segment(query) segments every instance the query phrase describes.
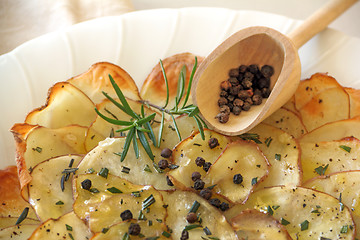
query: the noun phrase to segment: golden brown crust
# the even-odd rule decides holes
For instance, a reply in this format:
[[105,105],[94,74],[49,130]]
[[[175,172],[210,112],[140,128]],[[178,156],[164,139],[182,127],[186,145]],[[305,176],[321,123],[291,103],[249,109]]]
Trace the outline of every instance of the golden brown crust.
[[82,91],[96,104],[100,102],[105,98],[101,91],[107,92],[112,98],[117,98],[114,91],[109,79],[109,73],[121,89],[124,95],[129,98],[135,100],[139,100],[140,98],[138,89],[135,82],[132,78],[125,70],[118,66],[108,62],[100,62],[94,64],[90,67],[88,71],[72,78],[67,81],[69,82]]

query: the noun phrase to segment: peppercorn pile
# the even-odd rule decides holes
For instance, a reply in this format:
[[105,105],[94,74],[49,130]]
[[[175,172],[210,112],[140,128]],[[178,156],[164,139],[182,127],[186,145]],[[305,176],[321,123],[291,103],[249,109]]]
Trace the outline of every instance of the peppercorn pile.
[[270,94],[270,78],[274,73],[273,67],[269,65],[265,65],[260,68],[257,64],[252,64],[248,66],[242,64],[237,68],[230,69],[228,74],[229,78],[220,84],[221,91],[219,101],[218,99],[219,113],[215,117],[220,123],[224,123],[228,122],[231,113],[238,116],[243,111],[249,111],[252,105],[261,105],[263,98],[267,98]]

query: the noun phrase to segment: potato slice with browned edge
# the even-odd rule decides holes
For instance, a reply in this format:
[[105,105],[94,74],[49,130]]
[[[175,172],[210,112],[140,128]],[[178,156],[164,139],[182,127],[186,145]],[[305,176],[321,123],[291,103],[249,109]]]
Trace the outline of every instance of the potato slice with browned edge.
[[67,82],[58,82],[49,90],[49,94],[45,105],[30,112],[25,119],[25,123],[36,125],[40,125],[49,128],[58,128],[76,124],[82,126],[89,126],[94,121],[97,114],[94,109],[95,107],[94,103],[80,90]]
[[33,125],[19,124],[12,127],[12,132],[16,141],[17,153],[16,159],[17,163],[21,187],[22,188],[30,182],[31,180],[30,172],[35,165],[45,160],[50,158],[67,154],[84,154],[86,153],[84,145],[85,135],[87,128],[75,125],[56,129],[51,129],[39,126],[30,128],[31,130],[26,134],[26,138],[22,138],[24,136],[21,132],[23,128],[28,128]]
[[336,79],[324,73],[315,73],[308,79],[306,79],[302,81],[300,81],[299,85],[294,95],[295,104],[295,108],[299,110],[300,109],[308,103],[312,98],[320,93],[325,90],[333,88],[337,88],[341,89],[342,87],[337,81]]
[[[108,174],[106,175],[102,172],[97,173],[76,175],[74,179],[74,195],[75,201],[73,207],[75,213],[83,220],[87,220],[91,231],[98,232],[113,225],[122,221],[120,214],[126,210],[130,210],[134,218],[151,220],[155,225],[155,222],[164,222],[166,214],[161,194],[151,186],[136,185],[121,178]],[[91,182],[91,186],[86,191],[83,187],[85,180]]]
[[325,193],[311,189],[300,187],[292,187],[279,186],[262,189],[253,193],[244,205],[237,204],[224,213],[229,220],[236,216],[242,211],[246,209],[256,209],[271,215],[284,226],[292,238],[300,240],[304,239],[308,240],[329,239],[354,239],[355,235],[355,227],[349,207],[340,208],[340,204],[339,200]]
[[344,87],[345,91],[348,93],[350,101],[350,118],[352,118],[360,115],[360,90],[358,89],[348,88]]
[[[18,219],[18,217],[0,217],[0,229],[6,228],[9,227],[14,226]],[[24,224],[35,225],[39,225],[40,223],[40,221],[38,219],[26,218],[21,222],[20,226],[21,225],[26,225]]]
[[253,209],[249,209],[241,212],[236,216],[231,219],[230,218],[230,222],[234,229],[235,229],[239,239],[245,240],[292,240],[292,239],[283,225],[278,221],[270,215]]
[[76,155],[67,155],[49,159],[42,162],[35,166],[32,171],[31,174],[32,179],[28,186],[29,197],[29,201],[41,221],[44,221],[50,218],[57,218],[68,212],[72,211],[73,198],[72,197],[72,182],[71,184],[72,177],[76,172],[76,167],[82,158],[82,156]]
[[150,144],[154,157],[154,161],[151,160],[139,142],[138,141],[139,151],[139,158],[137,158],[133,149],[133,143],[131,143],[130,148],[127,153],[126,157],[123,162],[120,162],[120,154],[122,153],[125,142],[125,137],[119,138],[108,138],[100,142],[99,145],[89,152],[83,159],[78,166],[78,173],[87,173],[89,169],[93,169],[98,172],[102,168],[107,168],[111,174],[121,177],[135,184],[151,185],[158,189],[164,190],[173,188],[168,185],[165,176],[166,172],[158,168],[157,164],[161,159],[160,152],[161,150]]
[[360,139],[360,116],[354,118],[328,123],[315,129],[312,131],[300,137],[299,141],[304,142],[313,142],[313,143],[317,142],[326,141],[339,140],[348,137],[354,137]]
[[283,131],[275,127],[262,123],[259,124],[249,132],[257,135],[261,144],[257,144],[262,152],[263,152],[270,164],[269,174],[267,178],[257,186],[257,189],[271,186],[284,185],[290,185],[295,186],[300,185],[302,177],[302,173],[300,159],[300,148],[298,143],[294,137]]
[[0,230],[0,239],[9,240],[7,239],[16,240],[25,240],[29,239],[29,238],[37,227],[38,227],[40,223],[39,221],[39,224],[24,224],[11,226]]
[[34,231],[29,240],[46,239],[64,239],[75,240],[73,239],[79,240],[83,239],[86,240],[90,239],[93,235],[84,222],[75,215],[73,211],[64,215],[57,219],[49,219],[42,224]]
[[[195,62],[195,55],[188,53],[180,53],[166,58],[162,61],[166,74],[168,82],[169,90],[169,102],[168,109],[174,107],[174,100],[177,94],[177,87],[180,73],[184,65],[186,69],[185,89],[187,89],[188,82]],[[140,93],[141,98],[154,104],[160,106],[164,106],[166,101],[167,91],[165,82],[160,64],[159,62],[152,70],[151,72],[145,80],[142,86]],[[202,62],[203,58],[198,56],[198,65]],[[192,103],[190,94],[188,103]],[[187,93],[185,91],[184,95]]]
[[[181,191],[178,190],[174,191],[161,191],[164,198],[164,203],[168,206],[167,209],[168,215],[166,219],[166,223],[172,231],[171,237],[174,239],[180,239],[182,233],[184,229],[188,231],[189,239],[209,239],[232,240],[238,239],[233,229],[224,216],[216,208],[211,205],[204,199],[192,192],[188,191]],[[194,212],[198,217],[194,223],[189,223],[187,220],[187,216],[190,211]]]
[[228,201],[241,203],[245,202],[249,195],[251,193],[258,183],[262,182],[267,176],[269,172],[269,163],[258,147],[255,143],[240,140],[228,144],[220,156],[213,164],[203,179],[207,186],[214,186],[213,191],[224,196]]
[[100,62],[92,65],[87,72],[83,73],[68,80],[71,84],[75,86],[82,91],[96,104],[101,102],[105,97],[102,92],[106,92],[108,94],[113,98],[117,98],[117,97],[109,79],[109,75],[111,75],[115,82],[121,89],[125,97],[135,100],[139,100],[140,98],[138,90],[136,84],[129,74],[124,70],[120,67],[111,63],[107,62]]
[[[309,187],[319,191],[321,191],[331,195],[334,197],[339,199],[339,201],[349,207],[352,213],[356,226],[360,226],[360,211],[359,207],[360,201],[360,191],[358,187],[360,184],[360,171],[346,171],[342,172],[333,173],[327,176],[319,176],[308,181],[302,186]],[[360,238],[360,234],[357,230],[356,238]]]
[[[115,131],[124,128],[124,126],[115,125],[108,122],[99,116],[97,116],[95,120],[91,125],[88,130],[86,134],[85,145],[87,151],[89,151],[95,147],[101,141],[108,137],[112,136],[120,136],[120,134]],[[106,99],[104,101],[97,105],[98,110],[104,115],[110,118],[125,121],[129,121],[133,118],[121,110],[110,101]],[[132,110],[137,113],[141,112],[142,103],[128,99],[127,100]],[[155,112],[145,106],[144,107],[144,112],[146,116],[150,115]],[[122,134],[125,135],[127,131]],[[119,100],[116,101],[120,102]]]
[[360,170],[360,163],[359,159],[360,153],[360,141],[355,138],[346,138],[346,139],[334,141],[313,143],[300,142],[301,150],[301,161],[303,172],[303,181],[306,181],[314,177],[321,175],[326,175],[334,172],[352,170]]
[[297,138],[307,133],[307,131],[303,123],[302,122],[301,117],[294,112],[285,108],[282,107],[275,112],[263,121],[263,122],[283,130],[296,138]]
[[[192,181],[191,176],[193,172],[199,172],[203,176],[205,175],[210,165],[214,163],[226,146],[230,141],[230,139],[224,135],[222,135],[213,131],[205,129],[204,134],[205,140],[203,140],[200,133],[198,132],[193,133],[190,137],[186,138],[175,147],[172,154],[173,159],[172,160],[175,165],[180,166],[177,168],[169,171],[168,175],[174,185],[178,188],[183,190],[186,189],[190,189],[194,185],[194,181]],[[199,157],[204,159],[206,163],[207,167],[197,166],[195,160]],[[209,142],[217,143],[211,149]]]
[[302,120],[307,130],[310,131],[327,123],[336,121],[341,120],[348,119],[350,115],[350,102],[348,94],[346,93],[344,89],[339,87],[340,88],[333,88],[325,90],[316,95],[305,105],[301,108],[299,110]]

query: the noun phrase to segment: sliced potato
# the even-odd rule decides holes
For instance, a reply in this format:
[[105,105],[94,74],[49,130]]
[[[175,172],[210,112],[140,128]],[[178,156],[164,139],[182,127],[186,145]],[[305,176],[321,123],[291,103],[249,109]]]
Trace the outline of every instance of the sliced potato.
[[285,131],[296,138],[297,138],[307,133],[307,131],[299,115],[292,111],[282,107],[267,118],[261,123],[266,123],[273,126]]
[[29,240],[44,239],[67,239],[71,240],[76,239],[76,240],[81,239],[87,240],[91,238],[92,234],[84,222],[77,217],[74,213],[75,212],[71,212],[64,215],[57,219],[50,219],[46,221],[42,224],[34,231]]
[[[189,225],[198,225],[198,227],[188,231],[189,235],[189,239],[209,239],[209,238],[225,240],[234,240],[238,239],[234,231],[231,226],[225,218],[216,208],[211,205],[204,199],[192,192],[186,191],[160,191],[163,195],[165,204],[169,206],[167,207],[168,215],[166,219],[166,223],[172,231],[171,237],[174,239],[180,239],[182,231]],[[186,217],[195,202],[199,203],[199,207],[196,213],[201,221],[202,222],[197,221],[191,224],[187,222]],[[209,231],[211,235],[206,235],[204,229],[206,226]]]
[[24,224],[12,226],[5,228],[0,230],[0,239],[6,240],[10,239],[21,240],[25,240],[29,239],[29,238],[40,223],[39,221],[39,224]]
[[[175,169],[169,171],[168,175],[171,180],[176,187],[180,189],[190,189],[194,183],[191,178],[192,172],[199,172],[204,176],[207,172],[203,168],[196,165],[195,161],[197,157],[201,157],[207,162],[213,164],[220,155],[230,141],[230,139],[225,136],[210,130],[204,130],[205,141],[203,140],[200,133],[198,132],[193,133],[192,135],[178,144],[174,149],[172,155],[173,159],[173,163],[179,167]],[[211,149],[209,146],[209,140],[214,137],[218,142],[217,146]]]
[[[330,174],[327,176],[319,176],[309,180],[302,186],[312,188],[316,190],[324,192],[333,196],[334,197],[339,199],[344,204],[349,207],[352,213],[354,221],[356,226],[360,226],[360,211],[359,207],[360,203],[360,191],[358,187],[356,187],[360,185],[360,171],[346,171],[342,172],[338,172]],[[360,238],[360,234],[358,231],[355,238]]]
[[301,81],[294,95],[295,105],[296,109],[300,109],[308,103],[312,98],[320,93],[325,90],[333,88],[337,88],[341,89],[342,88],[340,84],[336,81],[336,79],[330,76],[325,73],[315,73],[308,79]]
[[[157,221],[153,222],[150,220],[136,220],[132,219],[134,220],[125,221],[114,225],[104,232],[106,233],[100,232],[96,234],[91,240],[98,240],[117,239],[122,238],[126,239],[126,236],[129,236],[132,240],[148,238],[156,239],[160,240],[171,239],[162,235],[163,232],[166,232],[167,229],[164,223],[160,223]],[[129,227],[131,223],[139,224],[141,230],[139,235],[129,235],[128,233]],[[148,222],[151,221],[151,224]]]
[[279,129],[263,123],[261,123],[251,130],[250,133],[257,134],[262,143],[258,145],[260,149],[265,155],[271,166],[269,170],[269,174],[267,178],[257,186],[257,189],[271,186],[284,185],[290,185],[295,186],[300,185],[302,177],[302,173],[300,159],[300,148],[298,142],[294,138],[294,137]]
[[75,86],[82,91],[96,104],[100,102],[106,98],[101,92],[106,92],[113,98],[117,98],[117,97],[109,79],[109,75],[111,75],[115,82],[121,89],[125,97],[135,100],[139,100],[140,98],[138,90],[136,84],[129,74],[124,70],[120,67],[111,63],[107,62],[100,62],[92,65],[87,72],[83,73],[68,80],[71,84]]
[[313,142],[313,143],[317,142],[326,141],[339,140],[348,137],[354,137],[360,139],[360,117],[355,117],[355,118],[338,121],[332,122],[319,127],[304,135],[299,138],[300,142]]
[[[107,228],[114,224],[121,222],[120,214],[125,210],[129,210],[133,213],[133,218],[138,218],[142,213],[145,218],[154,222],[159,221],[165,222],[166,210],[163,206],[164,205],[161,194],[151,186],[136,185],[121,178],[109,174],[106,178],[95,173],[93,174],[85,174],[77,175],[74,179],[74,196],[75,200],[73,208],[76,214],[82,219],[87,220],[90,228],[94,232],[100,232],[103,228]],[[90,190],[83,189],[81,183],[87,179],[91,181],[91,186]],[[150,201],[154,201],[148,206],[145,204]],[[94,189],[98,190],[95,193]]]
[[301,161],[303,172],[303,181],[306,181],[314,177],[321,175],[326,175],[334,172],[352,170],[360,170],[360,163],[359,159],[360,153],[360,140],[353,138],[349,138],[341,140],[325,142],[313,143],[300,142],[301,150]]
[[237,234],[239,239],[256,240],[274,240],[272,239],[281,240],[290,240],[292,239],[283,225],[278,221],[270,215],[253,209],[243,211],[236,216],[231,219],[230,221]]
[[[97,116],[95,120],[88,129],[86,134],[85,145],[87,151],[89,151],[95,147],[101,141],[108,137],[113,136],[120,136],[120,134],[115,131],[124,128],[124,126],[115,125],[108,122],[99,116]],[[130,121],[132,117],[128,115],[117,107],[110,101],[106,99],[106,100],[97,105],[98,110],[104,115],[110,118],[115,119],[126,121]],[[140,102],[127,99],[130,106],[136,113],[140,113],[142,104]],[[144,112],[146,116],[153,114],[155,112],[148,108],[144,106]],[[123,133],[124,135],[127,131]]]
[[[51,129],[39,126],[32,128],[30,132],[26,134],[26,139],[22,138],[16,130],[22,129],[18,127],[13,128],[12,131],[16,140],[17,148],[17,154],[16,158],[21,186],[22,188],[31,181],[30,172],[35,165],[45,160],[50,158],[67,154],[84,154],[86,153],[84,145],[86,127],[74,125],[56,129]],[[26,124],[21,126],[27,128]]]
[[[111,174],[121,177],[135,184],[151,185],[158,189],[173,189],[167,183],[165,176],[166,171],[158,171],[156,163],[161,160],[160,149],[155,147],[151,144],[150,146],[154,156],[154,163],[149,157],[139,142],[138,143],[140,152],[138,160],[136,156],[131,142],[131,144],[124,161],[120,163],[120,157],[119,155],[123,150],[125,142],[125,138],[108,138],[98,144],[99,145],[87,154],[80,163],[78,167],[79,168],[78,173],[87,173],[90,168],[94,169],[96,171],[100,171],[101,168],[107,168]],[[123,172],[123,168],[130,168],[129,173]]]
[[[240,141],[229,143],[219,157],[213,164],[202,180],[209,186],[215,185],[213,191],[224,196],[227,199],[232,202],[237,202],[241,203],[246,201],[247,198],[257,184],[263,181],[267,176],[269,172],[269,164],[267,160],[259,149],[255,143],[238,140]],[[235,183],[234,178],[237,176],[241,176],[241,181]]]
[[25,123],[36,125],[40,125],[49,128],[58,128],[76,124],[82,126],[89,126],[94,121],[97,114],[94,110],[95,105],[82,91],[67,82],[58,82],[49,90],[49,94],[45,105],[30,112],[25,119]]
[[[188,82],[195,62],[195,55],[188,53],[181,53],[169,57],[163,60],[163,64],[166,74],[168,82],[169,90],[169,103],[168,108],[174,107],[174,100],[176,96],[177,92],[177,87],[178,83],[179,75],[184,65],[186,69],[185,89],[187,89]],[[142,86],[140,93],[141,98],[159,106],[163,106],[166,101],[167,92],[165,82],[160,64],[159,62],[152,70],[151,72],[145,80]],[[203,59],[202,57],[198,57],[198,66]],[[188,102],[191,103],[191,95]],[[184,95],[187,93],[185,91]]]
[[295,106],[295,99],[294,95],[289,99],[290,100],[281,107],[284,108],[293,112],[297,114],[298,114],[298,112]]
[[[29,197],[29,201],[41,221],[44,221],[50,218],[57,218],[68,212],[72,211],[73,198],[72,195],[72,186],[71,182],[73,173],[66,174],[62,172],[66,169],[74,169],[78,164],[82,158],[82,156],[76,155],[67,155],[49,159],[36,165],[31,173],[32,179],[28,186]],[[63,177],[64,179],[63,184],[61,183]]]
[[[33,209],[28,202],[25,201],[21,196],[21,190],[17,172],[17,168],[14,166],[10,166],[0,171],[0,217],[4,217],[9,219],[5,220],[8,224],[5,226],[10,226],[15,224],[18,218],[21,214],[25,208],[30,208],[27,216],[28,218],[37,219],[37,217]],[[15,218],[14,222],[11,218]],[[1,222],[4,221],[3,218]],[[2,228],[0,225],[0,229]]]
[[[5,228],[9,227],[14,226],[18,219],[18,217],[0,217],[0,230],[4,228]],[[39,225],[40,223],[41,222],[37,219],[27,218],[21,222],[21,225],[29,224],[32,225]]]
[[350,118],[352,118],[360,115],[360,90],[358,89],[348,88],[344,88],[347,93],[348,93],[350,101]]
[[299,187],[294,188],[292,187],[279,186],[262,189],[253,193],[244,205],[237,204],[224,213],[230,219],[236,216],[242,211],[246,209],[254,209],[271,215],[284,226],[292,238],[301,240],[304,239],[308,240],[312,239],[316,240],[321,239],[354,239],[355,235],[355,227],[350,210],[345,206],[341,211],[339,200],[327,194],[311,189]]
[[310,131],[327,123],[336,121],[341,120],[348,119],[350,115],[350,104],[348,95],[343,88],[332,88],[323,91],[316,95],[302,107],[299,110],[302,120],[307,130]]

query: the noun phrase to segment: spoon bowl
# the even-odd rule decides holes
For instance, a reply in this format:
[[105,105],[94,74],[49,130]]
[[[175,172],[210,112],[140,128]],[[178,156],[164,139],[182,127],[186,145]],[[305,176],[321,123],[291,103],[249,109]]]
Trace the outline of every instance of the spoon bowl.
[[[300,80],[301,70],[300,60],[296,48],[288,38],[279,32],[273,29],[265,27],[250,27],[237,32],[227,39],[220,45],[205,59],[196,72],[194,78],[194,89],[192,93],[194,104],[198,106],[201,114],[204,118],[207,124],[211,126],[215,130],[228,135],[237,135],[247,131],[256,125],[284,104],[292,96],[296,89]],[[239,116],[232,115],[226,124],[220,123],[215,117],[219,112],[219,107],[217,103],[220,93],[220,85],[222,81],[227,80],[229,70],[238,67],[243,64],[246,65],[254,64],[263,65],[271,65],[274,69],[274,73],[271,78],[270,85],[271,93],[267,101],[264,100],[261,105],[254,106],[248,111],[242,111]]]

